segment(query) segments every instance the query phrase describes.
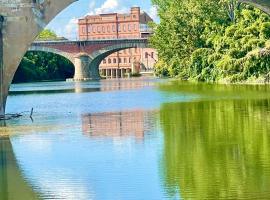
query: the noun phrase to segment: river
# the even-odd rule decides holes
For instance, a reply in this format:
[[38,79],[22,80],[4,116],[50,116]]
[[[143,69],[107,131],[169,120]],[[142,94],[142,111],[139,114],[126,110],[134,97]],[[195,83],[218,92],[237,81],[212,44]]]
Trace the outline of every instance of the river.
[[[53,82],[18,84],[12,85],[7,107],[7,113],[24,112],[24,116],[18,119],[7,121],[5,127],[0,128],[0,199],[7,200],[56,199],[93,200],[145,200],[212,199],[270,199],[270,85],[228,85],[198,84],[169,80],[147,79],[128,79],[126,80],[107,80],[79,83]],[[28,117],[30,109],[34,108],[33,120]]]

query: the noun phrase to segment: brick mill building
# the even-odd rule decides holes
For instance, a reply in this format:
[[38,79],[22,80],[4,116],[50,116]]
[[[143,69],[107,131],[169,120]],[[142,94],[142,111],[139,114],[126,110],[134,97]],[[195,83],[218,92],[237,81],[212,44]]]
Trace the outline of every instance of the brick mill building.
[[[118,39],[124,39],[145,38],[150,36],[153,31],[149,28],[148,23],[153,21],[150,16],[146,13],[141,11],[139,7],[132,7],[129,14],[121,14],[115,13],[95,15],[89,15],[79,20],[79,40],[95,40]],[[148,70],[152,70],[157,59],[157,54],[155,50],[150,48],[141,49],[137,48],[132,49],[128,49],[117,52],[112,54],[105,59],[103,61],[100,65],[100,69],[101,75],[107,78],[115,78],[124,77],[128,73],[137,73],[141,71]]]

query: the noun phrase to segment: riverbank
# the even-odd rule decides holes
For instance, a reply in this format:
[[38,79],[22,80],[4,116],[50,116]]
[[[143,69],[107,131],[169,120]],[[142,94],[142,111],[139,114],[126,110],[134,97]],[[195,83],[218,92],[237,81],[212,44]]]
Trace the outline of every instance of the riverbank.
[[192,79],[184,79],[177,77],[172,78],[166,77],[161,77],[164,79],[168,79],[181,81],[185,81],[193,83],[203,83],[216,84],[220,84],[237,85],[263,85],[270,84],[270,77],[269,75],[265,77],[254,78],[256,77],[251,77],[246,80],[240,81],[231,81],[230,78],[226,78],[215,81],[200,81],[190,78]]

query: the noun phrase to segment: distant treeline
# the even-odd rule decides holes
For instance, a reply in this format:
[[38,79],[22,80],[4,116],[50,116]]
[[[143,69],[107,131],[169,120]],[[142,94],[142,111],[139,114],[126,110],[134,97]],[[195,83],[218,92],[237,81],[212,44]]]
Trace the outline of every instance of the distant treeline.
[[28,52],[24,57],[21,62],[13,80],[13,83],[28,82],[32,82],[50,80],[65,80],[65,79],[73,77],[74,73],[74,67],[72,63],[68,60],[60,56],[51,53],[41,52]]

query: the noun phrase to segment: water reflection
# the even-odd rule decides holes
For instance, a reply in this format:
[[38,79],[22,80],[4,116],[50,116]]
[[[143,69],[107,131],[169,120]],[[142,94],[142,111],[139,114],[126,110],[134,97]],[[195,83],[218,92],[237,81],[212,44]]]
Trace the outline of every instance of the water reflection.
[[[152,112],[146,112],[142,110],[137,110],[133,111],[114,112],[100,113],[88,114],[82,116],[82,129],[84,134],[93,137],[100,137],[121,138],[130,137],[132,136],[139,140],[144,139],[145,132],[150,131],[153,127],[153,119],[151,118]],[[152,119],[152,123],[151,120]]]
[[130,79],[108,80],[93,81],[85,82],[47,82],[35,83],[13,84],[11,87],[9,94],[12,95],[20,95],[47,94],[51,94],[74,93],[86,93],[104,91],[102,92],[112,91],[125,90],[136,89],[140,89],[146,87],[153,86],[157,80],[148,78],[146,79]]
[[18,166],[14,154],[10,140],[8,137],[1,137],[0,140],[0,199],[7,200],[19,199],[22,200],[31,200],[38,199],[38,197],[28,185],[24,179]]
[[[23,131],[17,130],[15,135],[11,139],[14,151],[20,167],[23,171],[25,176],[33,188],[38,191],[42,199],[98,199],[102,200],[121,199],[165,199],[161,183],[158,172],[159,155],[155,146],[158,135],[154,128],[156,121],[156,111],[131,110],[120,112],[95,113],[84,115],[80,115],[83,121],[77,122],[74,118],[69,120],[68,124],[62,125],[58,128],[47,130],[32,126],[31,134],[22,134]],[[107,124],[105,127],[105,120]]]
[[179,81],[171,81],[164,84],[160,84],[159,87],[160,90],[168,93],[179,94],[193,94],[202,99],[212,99],[212,100],[216,99],[220,100],[221,99],[263,99],[269,99],[270,95],[269,91],[270,89],[270,85],[240,85],[238,84],[234,85],[218,84],[198,83],[194,83]]
[[160,116],[164,135],[164,148],[163,159],[164,181],[168,194],[172,197],[181,193],[182,199],[270,199],[270,100],[234,100],[221,101],[210,101],[191,103],[180,103],[164,104],[161,108]]

